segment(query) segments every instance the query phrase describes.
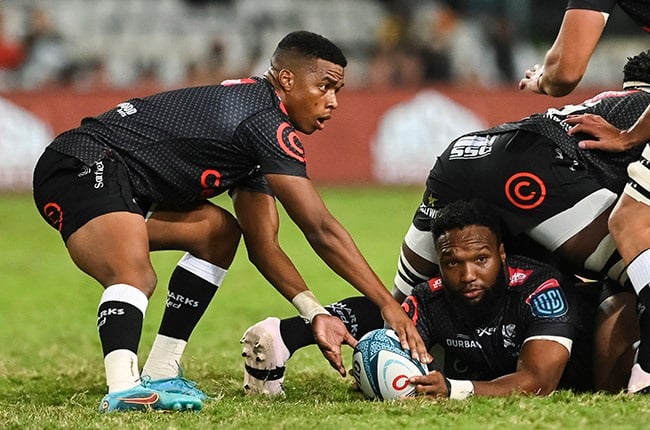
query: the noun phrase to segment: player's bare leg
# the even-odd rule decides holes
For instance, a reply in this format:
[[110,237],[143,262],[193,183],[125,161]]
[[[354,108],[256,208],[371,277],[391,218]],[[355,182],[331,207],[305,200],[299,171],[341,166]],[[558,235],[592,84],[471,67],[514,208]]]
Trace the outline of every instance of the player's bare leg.
[[640,317],[641,335],[641,342],[638,353],[637,361],[634,365],[628,387],[628,391],[633,393],[647,390],[650,386],[650,247],[650,200],[640,194],[639,198],[647,200],[638,201],[624,193],[619,201],[615,210],[610,218],[610,230],[616,241],[620,253],[628,264],[627,273],[643,307]]
[[202,202],[190,207],[158,207],[147,222],[147,229],[152,250],[175,249],[188,251],[180,260],[172,275],[169,284],[166,306],[160,327],[142,373],[151,380],[151,386],[164,391],[193,395],[203,400],[208,398],[202,391],[195,387],[195,383],[184,378],[180,367],[181,359],[190,336],[220,286],[235,255],[241,234],[236,219],[227,211],[209,202]]
[[188,396],[167,394],[150,389],[140,382],[137,353],[148,300],[156,287],[156,275],[150,261],[147,230],[142,216],[126,212],[113,212],[92,219],[72,234],[66,243],[71,258],[79,268],[97,280],[105,289],[99,304],[97,324],[103,351],[107,385],[109,393],[100,402],[100,411],[109,412],[117,410],[150,409],[176,410],[181,409],[201,409],[202,401]]
[[638,319],[636,310],[637,302],[636,296],[631,292],[620,292],[605,299],[600,305],[596,324],[594,356],[594,376],[596,389],[617,393],[625,388],[629,379],[635,351],[634,345],[639,339]]

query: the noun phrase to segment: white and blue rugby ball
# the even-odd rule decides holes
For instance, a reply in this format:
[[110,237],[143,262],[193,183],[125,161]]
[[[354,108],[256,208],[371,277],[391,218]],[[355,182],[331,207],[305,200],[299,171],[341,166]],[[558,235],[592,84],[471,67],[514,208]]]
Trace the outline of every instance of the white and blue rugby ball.
[[353,352],[353,368],[352,373],[364,395],[371,399],[388,400],[415,395],[415,386],[411,385],[408,380],[411,376],[426,375],[428,371],[425,365],[411,358],[410,352],[402,349],[400,342],[395,332],[390,329],[378,329],[367,333],[359,341]]

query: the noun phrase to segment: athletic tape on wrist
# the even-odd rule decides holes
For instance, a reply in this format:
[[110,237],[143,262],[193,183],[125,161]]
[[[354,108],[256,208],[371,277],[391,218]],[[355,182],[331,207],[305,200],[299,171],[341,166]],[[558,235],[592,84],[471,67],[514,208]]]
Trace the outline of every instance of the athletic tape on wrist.
[[311,291],[307,290],[300,293],[294,297],[291,301],[294,306],[298,311],[300,315],[311,323],[314,317],[321,314],[331,315],[319,302],[315,296]]
[[449,388],[449,398],[457,400],[464,400],[473,395],[474,393],[474,387],[472,382],[468,380],[459,380],[447,379]]

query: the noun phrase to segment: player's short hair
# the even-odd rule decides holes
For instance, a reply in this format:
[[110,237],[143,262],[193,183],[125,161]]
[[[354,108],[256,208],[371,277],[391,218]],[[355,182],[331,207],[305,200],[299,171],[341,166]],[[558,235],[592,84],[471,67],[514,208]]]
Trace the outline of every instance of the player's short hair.
[[649,50],[632,57],[628,57],[627,61],[623,69],[624,82],[630,82],[634,81],[639,82],[650,83],[650,50]]
[[453,229],[460,229],[472,225],[483,226],[488,228],[495,234],[498,244],[502,242],[501,235],[501,225],[499,217],[489,206],[484,200],[474,199],[470,201],[458,200],[446,206],[438,212],[431,222],[431,229],[435,243],[440,236]]
[[275,58],[283,53],[289,53],[307,58],[318,59],[325,60],[343,67],[347,67],[347,60],[341,49],[328,39],[318,34],[307,31],[295,31],[286,35],[278,44],[272,58]]

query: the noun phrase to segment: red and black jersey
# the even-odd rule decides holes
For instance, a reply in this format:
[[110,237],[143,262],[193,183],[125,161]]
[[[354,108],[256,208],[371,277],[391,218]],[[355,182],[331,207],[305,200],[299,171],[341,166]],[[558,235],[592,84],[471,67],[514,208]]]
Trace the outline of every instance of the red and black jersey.
[[263,78],[251,78],[224,82],[220,85],[186,88],[129,100],[96,117],[83,119],[80,127],[59,135],[50,146],[54,150],[77,158],[89,166],[107,156],[113,156],[121,160],[127,167],[136,195],[155,202],[182,202],[209,198],[235,187],[249,187],[269,193],[262,174],[273,173],[307,177],[304,150],[301,142],[271,84]]
[[[535,336],[567,338],[573,341],[571,357],[561,381],[561,388],[590,389],[592,381],[592,346],[594,322],[594,307],[583,297],[577,294],[573,281],[564,279],[560,273],[552,267],[521,256],[508,256],[507,263],[509,278],[497,302],[484,314],[480,303],[474,311],[456,306],[448,298],[442,278],[434,278],[415,287],[402,306],[414,322],[428,349],[439,344],[444,350],[444,373],[449,379],[490,380],[516,371],[518,357],[525,340]],[[483,318],[477,319],[475,314],[481,311]]]
[[567,9],[583,9],[599,11],[610,14],[617,4],[638,24],[646,31],[650,33],[650,0],[568,0]]

